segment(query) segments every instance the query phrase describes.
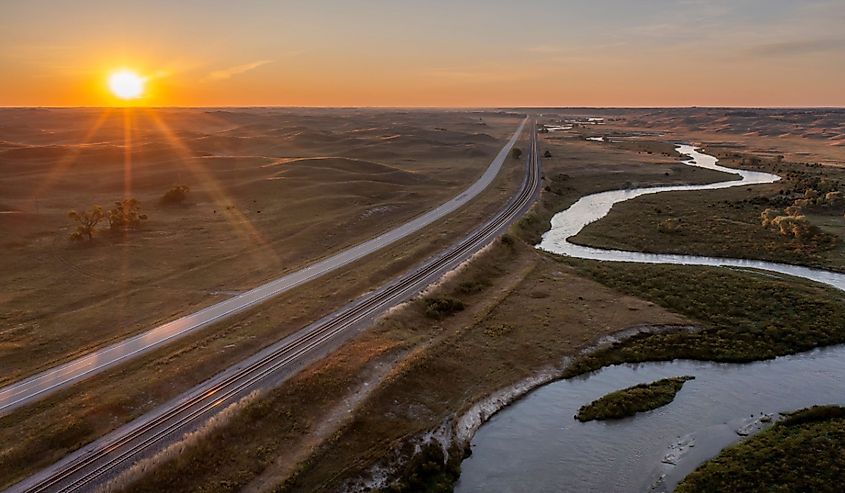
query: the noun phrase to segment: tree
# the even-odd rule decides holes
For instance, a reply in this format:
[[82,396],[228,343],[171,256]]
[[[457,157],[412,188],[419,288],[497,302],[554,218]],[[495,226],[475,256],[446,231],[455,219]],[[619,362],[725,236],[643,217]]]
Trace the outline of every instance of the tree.
[[162,197],[160,201],[162,205],[179,205],[185,202],[190,191],[189,187],[184,185],[177,185],[168,190]]
[[520,159],[520,158],[522,154],[522,150],[519,148],[514,147],[511,152],[512,157],[515,159]]
[[97,224],[105,217],[103,210],[100,206],[95,205],[88,211],[79,212],[73,209],[68,213],[68,217],[77,224],[76,230],[70,236],[70,240],[79,241],[85,239],[92,240],[95,233]]
[[133,198],[129,198],[121,201],[115,202],[115,206],[107,212],[107,216],[110,228],[113,232],[126,231],[132,229],[137,229],[140,225],[142,221],[147,219],[146,215],[141,213],[138,201]]
[[552,156],[551,152],[548,150],[546,150],[544,154],[544,157],[547,158],[551,158]]

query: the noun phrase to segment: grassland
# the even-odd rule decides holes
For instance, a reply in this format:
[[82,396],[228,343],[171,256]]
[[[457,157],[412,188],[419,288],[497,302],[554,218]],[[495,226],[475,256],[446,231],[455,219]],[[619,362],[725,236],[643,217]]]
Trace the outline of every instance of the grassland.
[[91,379],[41,401],[0,418],[0,485],[7,485],[44,466],[137,416],[174,397],[214,374],[256,352],[266,345],[287,335],[391,278],[454,242],[455,238],[477,226],[482,219],[491,216],[512,194],[524,175],[522,162],[509,160],[500,175],[487,191],[457,213],[430,226],[421,232],[322,279],[282,295],[270,302]]
[[603,117],[605,125],[576,125],[572,132],[560,132],[555,134],[577,133],[580,137],[601,136],[659,140],[670,142],[705,142],[733,148],[756,155],[772,157],[783,155],[787,161],[802,162],[819,162],[841,167],[845,160],[845,112],[841,109],[753,109],[695,108],[634,109],[582,109],[544,110],[543,115],[551,123],[566,119],[575,119],[583,121],[585,117]]
[[[332,370],[299,389],[302,394],[321,393],[315,402],[323,401],[321,385],[329,381],[328,388],[348,388],[348,393],[334,402],[355,402],[343,408],[347,419],[337,419],[334,406],[316,410],[303,404],[304,398],[291,395],[287,384],[268,395],[261,405],[276,410],[296,402],[297,415],[311,416],[311,427],[288,433],[286,412],[243,413],[177,458],[169,459],[139,481],[127,487],[127,491],[155,491],[167,485],[176,489],[270,491],[309,491],[335,488],[352,478],[365,478],[370,467],[378,463],[402,464],[388,480],[389,490],[404,491],[448,487],[456,476],[462,451],[451,449],[447,459],[438,448],[416,441],[421,435],[440,426],[492,392],[554,366],[601,336],[639,323],[688,325],[691,319],[669,313],[648,300],[641,302],[583,278],[579,269],[518,243],[512,253],[500,245],[469,265],[467,270],[443,283],[438,289],[384,320],[316,368]],[[647,142],[616,151],[611,159],[596,159],[594,144],[559,140],[548,136],[544,147],[554,156],[544,161],[547,186],[536,210],[514,230],[525,238],[537,233],[533,226],[585,193],[624,186],[626,182],[673,183],[717,181],[725,178],[721,173],[697,172],[678,164],[669,147]],[[432,317],[426,313],[430,299],[450,299],[460,303],[465,309]],[[354,361],[353,354],[370,354],[369,367],[334,366],[337,361]],[[382,374],[373,381],[356,380],[351,374],[373,375],[375,368]],[[420,444],[424,453],[413,455],[412,449]],[[327,415],[331,424],[322,426]]]
[[[498,389],[561,363],[561,359],[605,334],[642,323],[685,324],[689,322],[646,302],[639,302],[574,275],[576,271],[516,241],[513,248],[499,245],[473,262],[460,274],[449,277],[439,288],[382,320],[379,324],[306,373],[320,372],[304,385],[305,374],[296,377],[255,405],[279,412],[244,413],[177,458],[171,459],[127,490],[153,491],[167,485],[177,490],[244,489],[248,491],[266,490],[283,483],[283,489],[310,490],[330,488],[363,472],[374,463],[392,458],[394,450]],[[589,147],[579,152],[563,152],[563,143],[544,146],[556,156],[543,162],[547,177],[565,171],[579,177],[567,182],[566,194],[572,201],[587,188],[622,186],[628,180],[685,181],[693,177],[672,158],[635,150],[619,152],[616,158],[597,163],[588,161]],[[422,454],[392,479],[395,487],[408,487],[426,482],[437,461]],[[426,314],[431,299],[448,299],[458,301],[465,309],[445,314]],[[308,417],[309,426],[288,433],[287,412]],[[323,388],[348,390],[327,398]],[[355,363],[358,353],[370,359],[362,368]],[[460,451],[449,455],[450,465],[460,461]],[[633,165],[641,156],[650,164]],[[337,410],[341,408],[344,419],[337,419]],[[326,399],[323,409],[314,407]]]
[[[446,281],[430,295],[461,300],[466,309],[434,322],[426,313],[425,297],[390,316],[330,358],[329,362],[357,360],[352,355],[368,355],[375,369],[392,350],[398,353],[380,381],[333,434],[329,434],[295,465],[288,464],[292,452],[310,441],[308,430],[301,429],[296,443],[284,442],[290,422],[283,412],[242,413],[200,446],[188,450],[126,490],[131,491],[159,491],[166,485],[174,491],[207,491],[248,489],[259,469],[276,481],[263,483],[269,488],[282,483],[282,490],[308,491],[329,490],[366,471],[373,463],[391,459],[394,449],[468,408],[473,403],[496,390],[531,376],[539,370],[560,364],[561,358],[605,334],[643,323],[683,324],[685,320],[646,302],[627,297],[575,275],[574,271],[517,242],[510,246],[499,244],[468,266],[464,272]],[[360,380],[347,381],[355,367],[335,368],[333,363],[320,363],[313,371],[331,371],[303,385],[304,374],[279,388],[254,407],[295,409],[293,415],[306,416],[315,427],[323,415],[296,406],[299,402],[343,401],[331,389],[361,390]],[[437,471],[408,470],[399,472],[390,482],[400,490],[439,481]],[[430,461],[419,459],[421,468],[432,467]]]
[[664,379],[645,384],[640,384],[613,392],[579,408],[575,418],[582,422],[597,420],[614,420],[632,416],[638,413],[653,410],[671,403],[686,381],[695,378],[690,376],[684,376]]
[[716,268],[663,265],[613,264],[562,258],[566,264],[574,265],[585,275],[617,290],[652,302],[697,321],[705,328],[700,331],[651,334],[642,334],[584,357],[570,367],[567,374],[574,375],[617,363],[670,360],[678,358],[730,362],[747,362],[800,352],[823,346],[845,342],[845,295],[840,291],[807,281],[765,274]]
[[834,406],[819,406],[792,413],[769,429],[721,452],[717,457],[705,463],[684,479],[675,490],[679,493],[689,493],[724,492],[729,493],[767,491],[788,492],[840,492],[845,475],[845,408]]
[[[702,358],[752,358],[798,350],[791,344],[803,334],[787,326],[797,319],[808,322],[811,343],[826,344],[841,336],[842,296],[812,284],[749,273],[689,268],[667,271],[654,267],[613,265],[613,272],[603,272],[601,265],[553,258],[517,242],[497,245],[423,297],[394,312],[326,358],[249,404],[207,435],[187,444],[179,455],[165,458],[137,482],[123,485],[127,491],[312,491],[336,488],[353,478],[365,478],[374,464],[406,464],[392,472],[387,487],[397,491],[448,488],[457,473],[463,450],[450,449],[447,459],[440,448],[420,442],[420,437],[445,425],[490,393],[556,366],[600,337],[631,326],[653,324],[678,325],[701,324],[708,339],[653,340],[630,352],[616,346],[602,358],[581,363],[580,372],[617,361],[673,358],[703,341]],[[0,418],[0,443],[10,443],[3,455],[30,469],[51,459],[187,387],[202,374],[247,354],[272,332],[279,336],[296,327],[284,318],[295,312],[300,323],[394,272],[394,267],[376,267],[387,258],[406,266],[429,249],[402,245],[379,256],[365,267],[340,273],[326,286],[280,298],[279,302],[235,320],[231,328],[197,337],[91,382],[74,395],[59,396],[12,418]],[[544,230],[551,215],[586,193],[637,185],[722,181],[725,175],[680,165],[670,145],[642,139],[618,147],[584,141],[582,137],[546,134],[543,145],[553,156],[544,160],[546,186],[539,205],[513,231],[530,242]],[[83,425],[97,429],[76,430],[61,448],[61,415],[81,412]],[[469,228],[472,217],[422,235],[444,244],[461,224]],[[439,299],[464,308],[427,314],[427,301]],[[495,197],[504,197],[512,182],[498,182]],[[758,300],[757,287],[774,298]],[[413,455],[415,445],[422,445],[423,454]],[[11,443],[21,433],[25,438],[20,444]],[[496,208],[492,198],[484,210]],[[168,375],[166,383],[155,376]]]
[[[0,242],[6,254],[0,260],[0,349],[1,385],[123,337],[193,311],[371,237],[451,198],[479,175],[519,123],[518,117],[489,113],[328,110],[255,110],[233,111],[177,110],[25,110],[3,109],[0,136]],[[127,194],[137,199],[148,218],[137,232],[115,235],[103,231],[91,242],[68,242],[72,226],[67,217],[68,210],[110,205]],[[180,206],[163,206],[158,201],[174,185],[189,186],[188,200]]]

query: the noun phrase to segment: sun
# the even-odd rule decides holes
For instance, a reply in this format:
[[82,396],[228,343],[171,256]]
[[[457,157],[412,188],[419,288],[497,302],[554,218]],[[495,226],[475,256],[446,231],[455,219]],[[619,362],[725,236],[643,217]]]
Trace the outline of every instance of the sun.
[[130,100],[137,99],[143,96],[146,79],[131,70],[121,70],[111,73],[108,79],[108,85],[112,93],[117,97],[124,100]]

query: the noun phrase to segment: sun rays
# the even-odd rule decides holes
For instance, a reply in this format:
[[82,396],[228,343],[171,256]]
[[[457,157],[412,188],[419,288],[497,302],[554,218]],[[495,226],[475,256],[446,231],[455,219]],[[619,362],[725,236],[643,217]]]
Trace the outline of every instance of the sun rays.
[[[186,169],[191,175],[191,188],[208,197],[213,205],[215,213],[219,215],[228,223],[233,235],[245,245],[244,253],[253,258],[258,267],[278,264],[279,256],[261,232],[247,215],[239,208],[237,198],[228,193],[224,186],[195,154],[161,113],[162,110],[138,107],[105,108],[96,115],[77,143],[68,146],[67,151],[52,165],[45,178],[33,192],[29,201],[36,204],[48,197],[56,187],[65,186],[61,179],[72,176],[77,165],[88,164],[88,160],[105,158],[86,154],[114,147],[119,148],[122,171],[122,199],[135,198],[134,167],[150,157],[144,155],[142,150],[159,136],[172,153],[172,164],[175,169]],[[213,117],[204,113],[200,118],[213,125],[219,122]],[[178,181],[178,170],[173,179]]]
[[145,109],[144,114],[156,127],[180,159],[180,163],[184,165],[197,181],[204,185],[213,202],[219,206],[218,211],[222,214],[233,230],[249,243],[257,248],[253,253],[262,264],[277,263],[279,259],[275,251],[261,233],[253,224],[249,218],[239,210],[235,200],[228,194],[217,180],[199,161],[191,150],[155,110]]

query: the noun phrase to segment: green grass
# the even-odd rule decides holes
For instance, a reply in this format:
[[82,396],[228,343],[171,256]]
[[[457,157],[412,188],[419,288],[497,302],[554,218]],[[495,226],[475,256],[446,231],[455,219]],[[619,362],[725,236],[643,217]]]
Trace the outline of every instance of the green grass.
[[575,417],[578,421],[585,422],[595,420],[608,420],[619,419],[632,416],[638,413],[652,410],[671,403],[686,381],[694,379],[691,375],[664,379],[645,384],[641,384],[610,393],[580,408]]
[[718,268],[610,263],[565,259],[583,274],[624,293],[642,298],[701,322],[702,331],[642,334],[581,358],[570,367],[568,375],[575,375],[613,364],[650,361],[671,360],[676,358],[728,362],[744,362],[765,359],[845,342],[845,293],[818,284],[773,276]]
[[725,450],[715,458],[705,463],[684,479],[675,491],[679,493],[729,492],[840,492],[845,478],[845,408],[837,406],[819,406],[799,411],[771,428],[737,445]]

